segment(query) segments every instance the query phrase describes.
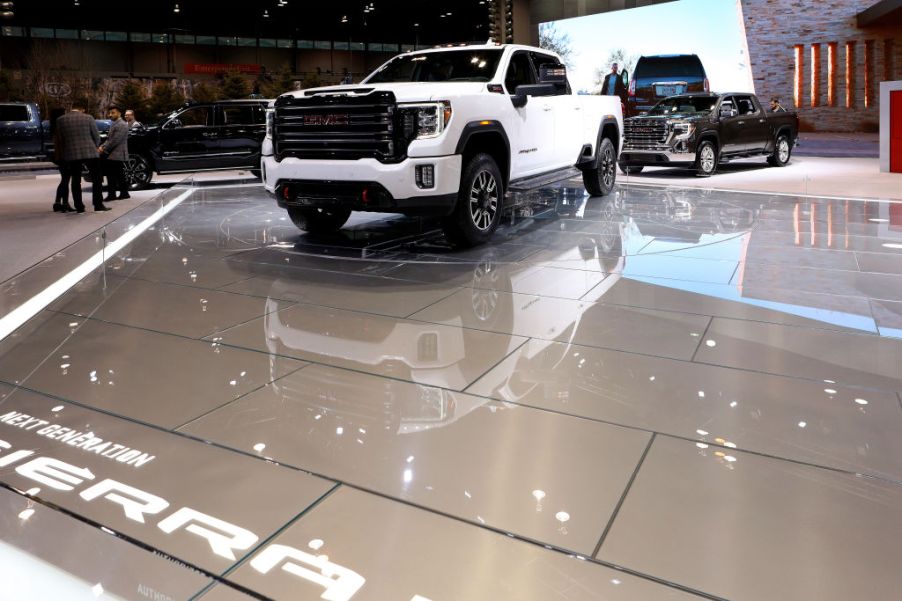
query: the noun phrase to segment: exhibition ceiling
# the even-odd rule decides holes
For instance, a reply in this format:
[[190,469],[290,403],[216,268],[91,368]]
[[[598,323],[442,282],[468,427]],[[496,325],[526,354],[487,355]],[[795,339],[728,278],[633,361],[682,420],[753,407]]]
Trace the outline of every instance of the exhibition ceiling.
[[110,30],[135,30],[177,33],[246,35],[256,37],[280,37],[338,39],[349,37],[363,42],[370,37],[401,41],[418,36],[424,43],[448,41],[448,31],[456,32],[461,42],[488,39],[488,0],[451,0],[437,4],[414,0],[333,0],[329,2],[311,2],[307,0],[266,0],[262,2],[226,3],[216,0],[190,0],[122,3],[105,0],[32,0],[15,3],[15,16],[4,24],[26,26]]

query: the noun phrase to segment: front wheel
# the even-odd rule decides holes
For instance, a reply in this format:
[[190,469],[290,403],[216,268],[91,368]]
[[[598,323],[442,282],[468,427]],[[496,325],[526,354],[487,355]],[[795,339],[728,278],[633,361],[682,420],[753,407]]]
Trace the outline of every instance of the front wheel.
[[716,145],[711,140],[706,140],[701,142],[697,149],[695,165],[696,175],[700,177],[709,177],[715,173],[718,165],[718,154]]
[[791,146],[789,138],[786,134],[780,134],[776,140],[773,154],[768,157],[768,162],[771,166],[778,167],[782,167],[788,164],[791,156]]
[[124,177],[127,185],[130,190],[138,190],[146,188],[149,185],[153,175],[153,170],[149,161],[145,156],[138,154],[131,155],[124,165],[123,170]]
[[585,187],[590,196],[604,196],[610,193],[613,189],[616,179],[616,162],[614,146],[612,142],[609,138],[602,138],[598,148],[597,160],[599,165],[594,169],[583,171],[583,179]]
[[478,245],[487,242],[500,223],[504,193],[504,186],[502,176],[495,160],[489,154],[481,153],[474,156],[465,164],[454,212],[443,221],[443,228],[447,240],[455,246],[466,247]]
[[630,175],[637,174],[642,172],[644,167],[642,166],[628,166],[621,163],[619,165],[621,171],[625,174]]
[[289,207],[288,212],[289,216],[294,224],[300,229],[312,233],[330,233],[339,230],[346,222],[349,218],[351,213],[351,209],[329,209],[302,207]]

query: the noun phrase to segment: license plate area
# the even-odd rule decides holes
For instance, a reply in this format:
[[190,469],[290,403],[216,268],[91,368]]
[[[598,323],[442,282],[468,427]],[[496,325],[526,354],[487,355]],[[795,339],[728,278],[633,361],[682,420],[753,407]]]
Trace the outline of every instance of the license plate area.
[[667,97],[685,93],[686,89],[686,85],[671,84],[673,85],[655,85],[655,92],[657,97]]

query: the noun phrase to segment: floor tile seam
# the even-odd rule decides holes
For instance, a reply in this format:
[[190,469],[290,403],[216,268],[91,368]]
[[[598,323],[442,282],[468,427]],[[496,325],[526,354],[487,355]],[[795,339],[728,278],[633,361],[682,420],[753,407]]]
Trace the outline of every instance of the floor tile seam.
[[173,433],[178,433],[179,430],[213,413],[247,397],[283,379],[293,375],[311,365],[309,362],[304,362],[300,366],[277,378],[273,379],[245,392],[238,396],[223,403],[196,416],[181,424],[174,426],[169,430]]
[[417,309],[403,317],[402,319],[409,320],[411,316],[415,314],[433,307],[438,304],[450,298],[462,290],[462,288],[455,286],[449,293],[423,307]]
[[[860,337],[864,339],[879,339],[885,338],[878,333],[873,333],[860,330],[839,330],[830,328],[814,327],[806,325],[783,323],[776,323],[753,320],[748,320],[732,317],[714,316],[710,316],[712,320],[721,320],[735,322],[741,322],[756,323],[800,330],[804,330],[813,332],[832,333],[847,336]],[[877,327],[875,319],[875,328]]]
[[[663,311],[667,311],[689,316],[728,319],[753,323],[782,326],[782,325],[798,327],[819,331],[864,334],[868,335],[879,336],[877,332],[871,332],[863,330],[853,329],[844,329],[840,326],[830,327],[826,325],[822,326],[815,326],[799,324],[793,324],[775,321],[769,321],[765,319],[750,319],[720,315],[713,315],[688,311],[681,311],[621,303],[622,302],[600,300],[596,301],[584,301],[580,299],[581,302],[590,302],[607,306],[649,310]],[[745,306],[758,309],[777,311],[776,310],[749,304],[741,304]],[[862,300],[869,301],[864,297],[849,297],[852,298],[861,298]],[[709,297],[715,300],[720,300],[715,297]],[[793,316],[792,314],[787,313],[786,315]],[[869,316],[861,316],[866,318]]]
[[[140,271],[140,267],[131,274],[125,277],[129,279],[152,284],[185,288],[230,294],[240,295],[240,293],[235,293],[227,290],[223,290],[222,288],[240,283],[249,278],[242,278],[222,284],[217,287],[212,287],[196,285],[179,282],[166,281],[137,275]],[[255,296],[245,294],[243,296]]]
[[[790,266],[776,263],[766,263],[753,259],[749,259],[745,262],[750,266],[757,264],[761,264],[767,267],[793,267],[802,271],[815,271],[822,272],[826,275],[830,275],[834,274],[841,275],[849,274],[882,276],[893,278],[899,278],[902,282],[902,273],[872,271],[862,270],[859,266],[856,270],[848,269],[830,268],[817,266],[797,265]],[[856,265],[858,265],[858,260],[856,256]]]
[[709,317],[708,321],[702,334],[699,338],[695,349],[692,355],[688,362],[692,363],[695,362],[695,358],[705,342],[708,333],[710,329],[714,322],[715,317]]
[[[459,288],[463,290],[473,290],[511,294],[520,294],[528,296],[537,296],[541,298],[545,298],[559,300],[595,303],[597,301],[587,301],[581,300],[605,280],[609,276],[606,274],[599,274],[603,276],[601,280],[590,287],[586,292],[582,293],[577,297],[560,295],[545,293],[534,293],[518,292],[493,288],[486,286],[483,287],[470,284],[461,285]],[[600,273],[598,272],[584,272],[587,273]]]
[[[298,513],[288,520],[263,540],[258,541],[221,574],[219,578],[226,581],[229,576],[237,570],[257,552],[272,542],[305,516],[325,501],[343,485],[339,481],[331,480],[332,486],[325,492]],[[244,589],[242,585],[229,581],[228,583]]]
[[652,433],[645,448],[636,465],[616,505],[608,520],[604,529],[592,553],[592,558],[597,558],[600,552],[601,548],[609,533],[644,463],[657,436],[657,433]]
[[[156,330],[152,328],[112,321],[93,316],[93,311],[91,316],[85,316],[58,310],[53,310],[47,309],[47,311],[60,315],[69,316],[84,320],[106,325],[125,328],[165,336],[167,336],[185,341],[200,342],[212,342],[208,338],[224,332],[226,330],[221,330],[196,338],[186,335],[168,331]],[[267,314],[263,314],[252,319],[260,319]]]
[[[730,280],[724,281],[696,280],[672,277],[673,278],[663,277],[659,274],[652,273],[648,274],[635,273],[631,273],[629,277],[637,277],[654,278],[662,280],[680,282],[687,282],[695,284],[700,284],[730,286]],[[606,276],[615,275],[623,276],[622,271],[604,271],[593,269],[588,269],[577,266],[573,266],[556,264],[554,261],[542,261],[533,265],[583,272],[598,273]]]
[[[560,416],[578,419],[682,441],[695,444],[702,444],[729,452],[737,451],[771,460],[786,462],[817,469],[821,469],[855,477],[859,477],[878,481],[895,486],[902,486],[902,478],[895,480],[886,476],[859,472],[844,468],[816,463],[790,457],[782,456],[750,448],[731,447],[719,443],[635,425],[607,419],[563,411],[526,402],[509,400],[467,392],[472,396],[496,402],[514,405]],[[899,396],[900,409],[902,407],[902,392]]]
[[461,391],[462,394],[471,394],[466,392],[473,384],[493,370],[515,353],[524,347],[532,339],[529,337],[523,337],[523,340],[516,347],[512,349],[497,361],[488,369],[475,378],[466,386]]
[[50,510],[66,516],[92,528],[100,532],[110,531],[117,540],[121,540],[155,556],[161,557],[174,564],[197,572],[206,577],[215,581],[219,579],[216,573],[185,560],[130,535],[121,532],[91,518],[36,495],[30,495],[1,480],[0,481],[0,489],[4,489],[30,501],[37,503]]
[[310,475],[337,484],[333,489],[343,487],[374,496],[459,523],[464,525],[481,529],[527,544],[570,557],[577,557],[594,564],[626,573],[639,578],[667,586],[715,601],[726,601],[719,597],[647,574],[590,556],[581,552],[508,531],[499,527],[466,519],[440,509],[419,504],[413,501],[393,496],[381,491],[299,467],[290,463],[283,463],[269,460],[249,452],[228,447],[222,443],[186,433],[178,433],[187,438],[197,440],[216,447],[227,449],[257,460],[271,462],[282,467]]

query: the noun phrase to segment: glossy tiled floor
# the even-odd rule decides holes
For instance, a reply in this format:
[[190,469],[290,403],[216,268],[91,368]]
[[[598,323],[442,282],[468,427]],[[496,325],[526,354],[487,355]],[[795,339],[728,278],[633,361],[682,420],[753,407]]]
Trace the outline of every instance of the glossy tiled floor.
[[[898,598],[902,583],[902,282],[902,204],[623,186],[606,199],[586,199],[579,188],[561,186],[542,191],[484,247],[458,252],[445,247],[432,222],[358,213],[339,235],[321,238],[300,235],[257,185],[190,189],[185,202],[0,344],[0,575],[30,574],[15,598],[53,598],[47,590],[70,590],[69,598],[234,600],[259,598],[346,601],[809,599],[842,601]],[[52,271],[45,266],[4,287],[15,307],[19,291],[38,289]],[[74,250],[54,258],[58,265],[76,264]],[[130,216],[110,228],[127,232]]]

